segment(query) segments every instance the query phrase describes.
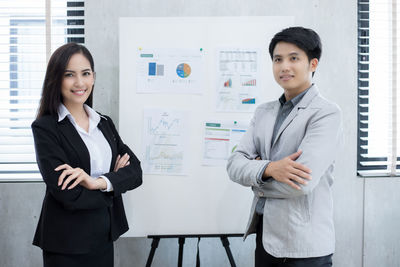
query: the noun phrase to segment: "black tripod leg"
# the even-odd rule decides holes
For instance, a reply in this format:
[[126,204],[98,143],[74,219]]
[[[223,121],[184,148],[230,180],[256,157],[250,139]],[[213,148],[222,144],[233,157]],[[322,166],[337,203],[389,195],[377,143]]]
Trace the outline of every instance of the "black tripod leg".
[[185,238],[183,237],[179,237],[178,240],[179,244],[179,248],[178,263],[178,267],[182,267],[183,259],[183,251],[185,240]]
[[223,245],[225,249],[230,263],[232,267],[236,267],[235,261],[234,260],[229,246],[229,242],[227,237],[225,236],[221,236],[221,240]]
[[159,237],[154,237],[151,245],[151,252],[150,250],[149,256],[147,260],[146,267],[150,267],[152,263],[153,258],[155,253],[156,248],[157,249],[160,239]]

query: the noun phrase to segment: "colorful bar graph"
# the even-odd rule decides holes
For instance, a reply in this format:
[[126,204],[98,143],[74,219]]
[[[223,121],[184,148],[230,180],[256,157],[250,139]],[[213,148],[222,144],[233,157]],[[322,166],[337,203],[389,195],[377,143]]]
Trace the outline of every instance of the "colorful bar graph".
[[151,76],[155,76],[156,74],[156,63],[154,62],[150,62],[149,64],[149,68],[148,75]]
[[232,86],[232,81],[230,77],[228,80],[224,82],[224,87],[226,87],[231,88]]
[[243,83],[242,82],[242,86],[256,86],[256,79],[252,79],[252,80],[247,81]]
[[248,99],[243,99],[242,102],[242,104],[255,104],[255,98],[246,98]]

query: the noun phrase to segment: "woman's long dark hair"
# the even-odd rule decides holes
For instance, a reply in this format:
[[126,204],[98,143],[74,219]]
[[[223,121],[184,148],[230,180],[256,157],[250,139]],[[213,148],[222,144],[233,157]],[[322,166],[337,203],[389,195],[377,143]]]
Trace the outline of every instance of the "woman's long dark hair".
[[[94,73],[94,63],[93,58],[88,49],[82,45],[75,43],[68,43],[58,48],[52,55],[48,63],[44,81],[42,89],[42,94],[38,111],[37,118],[39,118],[45,115],[57,115],[59,105],[63,102],[61,91],[62,82],[66,68],[71,57],[75,54],[80,53],[87,58],[90,63],[91,68]],[[93,97],[93,87],[91,93],[88,98],[85,102],[88,106],[92,107]]]

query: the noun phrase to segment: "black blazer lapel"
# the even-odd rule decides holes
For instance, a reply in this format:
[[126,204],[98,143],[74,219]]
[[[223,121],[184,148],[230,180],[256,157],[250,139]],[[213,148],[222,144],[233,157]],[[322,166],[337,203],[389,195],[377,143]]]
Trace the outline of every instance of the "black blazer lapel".
[[98,127],[101,131],[108,142],[111,148],[112,154],[112,158],[110,167],[110,171],[112,171],[115,164],[116,157],[118,153],[117,142],[116,138],[111,128],[107,119],[100,115],[101,117],[101,119],[98,125]]
[[91,166],[90,165],[90,155],[88,150],[85,144],[81,138],[79,134],[67,117],[66,116],[63,120],[58,123],[58,126],[61,133],[65,136],[68,141],[70,146],[75,150],[79,158],[82,165],[78,167],[81,167],[86,172],[90,175]]

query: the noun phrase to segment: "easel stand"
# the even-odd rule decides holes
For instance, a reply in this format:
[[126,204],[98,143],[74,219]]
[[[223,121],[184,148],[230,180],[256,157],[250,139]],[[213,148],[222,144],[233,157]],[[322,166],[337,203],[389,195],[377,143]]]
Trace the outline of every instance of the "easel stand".
[[[151,250],[145,267],[150,267],[156,250],[158,246],[159,242],[161,238],[178,238],[179,249],[178,260],[178,267],[182,267],[183,257],[183,250],[186,237],[187,238],[198,238],[198,243],[201,238],[220,238],[223,245],[226,251],[227,256],[232,267],[236,267],[236,265],[231,252],[229,245],[228,237],[242,237],[244,234],[233,234],[209,235],[206,234],[202,235],[150,235],[147,237],[153,239],[151,246]],[[200,267],[199,250],[199,242],[197,248],[197,255],[196,266]]]

